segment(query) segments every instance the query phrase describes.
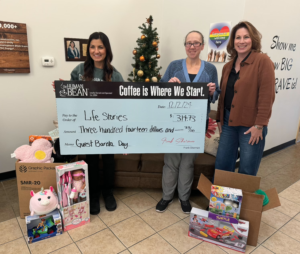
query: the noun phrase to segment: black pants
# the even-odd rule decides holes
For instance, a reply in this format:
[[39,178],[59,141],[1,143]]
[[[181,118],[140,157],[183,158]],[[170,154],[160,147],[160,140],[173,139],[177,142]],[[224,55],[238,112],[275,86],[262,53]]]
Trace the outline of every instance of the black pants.
[[[88,164],[88,168],[89,184],[90,193],[94,192],[98,192],[100,189],[100,166],[99,168],[100,159],[98,154],[94,154],[90,155],[86,155],[86,163]],[[114,185],[114,179],[115,167],[114,154],[104,154],[102,155],[103,167],[103,185],[102,189],[105,190],[112,189]]]

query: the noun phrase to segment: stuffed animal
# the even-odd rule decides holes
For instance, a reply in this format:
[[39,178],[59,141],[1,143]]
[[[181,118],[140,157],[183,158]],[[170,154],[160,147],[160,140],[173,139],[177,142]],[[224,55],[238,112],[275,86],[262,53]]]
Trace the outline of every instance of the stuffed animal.
[[36,163],[49,163],[53,161],[51,161],[52,147],[51,143],[47,140],[43,139],[38,139],[33,142],[31,146],[28,145],[24,145],[17,148],[14,152],[16,158],[23,162]]
[[54,162],[64,162],[62,163],[70,162],[74,157],[75,159],[76,155],[61,155],[60,150],[60,146],[59,139],[58,137],[55,141],[53,148],[52,155],[52,156],[54,160]]
[[42,187],[40,192],[35,193],[31,190],[30,194],[32,197],[30,200],[30,207],[31,214],[29,215],[33,216],[34,214],[41,215],[47,214],[51,212],[57,208],[59,209],[58,199],[56,195],[53,192],[53,188],[51,185],[50,188],[45,190]]

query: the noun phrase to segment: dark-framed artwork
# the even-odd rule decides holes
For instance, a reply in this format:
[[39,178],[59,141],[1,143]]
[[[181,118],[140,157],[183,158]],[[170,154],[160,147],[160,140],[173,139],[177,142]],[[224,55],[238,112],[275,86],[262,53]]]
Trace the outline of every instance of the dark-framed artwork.
[[86,59],[87,53],[87,49],[88,39],[68,38],[64,38],[65,53],[65,57],[66,61],[85,61]]
[[29,53],[28,48],[27,29],[26,24],[22,23],[9,22],[5,21],[0,21],[0,73],[30,73]]

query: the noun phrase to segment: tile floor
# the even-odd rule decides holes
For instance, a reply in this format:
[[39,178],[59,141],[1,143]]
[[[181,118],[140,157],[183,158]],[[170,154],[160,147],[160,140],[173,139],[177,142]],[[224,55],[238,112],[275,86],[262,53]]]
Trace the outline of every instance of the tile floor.
[[[117,210],[113,212],[107,212],[101,198],[101,213],[97,216],[91,216],[91,223],[85,226],[64,233],[60,236],[29,245],[25,241],[26,236],[24,219],[20,219],[16,183],[15,179],[0,182],[0,253],[36,253],[40,254],[47,253],[96,253],[149,254],[170,253],[207,254],[212,253],[216,254],[237,253],[233,251],[191,238],[187,236],[189,217],[182,213],[178,200],[174,200],[165,213],[157,213],[154,208],[161,197],[161,190],[153,189],[115,189],[115,195],[118,206]],[[246,253],[260,254],[277,253],[300,253],[300,143],[263,158],[258,174],[261,178],[261,189],[268,189],[275,186],[279,194],[282,206],[263,213],[257,247],[247,246]],[[205,197],[196,192],[191,197],[192,205],[196,207],[206,209],[208,202]]]

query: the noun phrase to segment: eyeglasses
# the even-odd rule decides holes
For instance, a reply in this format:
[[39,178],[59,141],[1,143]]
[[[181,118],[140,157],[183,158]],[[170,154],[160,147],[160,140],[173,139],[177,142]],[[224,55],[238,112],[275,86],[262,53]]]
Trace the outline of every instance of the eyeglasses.
[[185,47],[188,48],[192,47],[190,46],[198,47],[202,45],[202,43],[201,42],[197,42],[193,43],[187,42],[189,43],[185,43]]

